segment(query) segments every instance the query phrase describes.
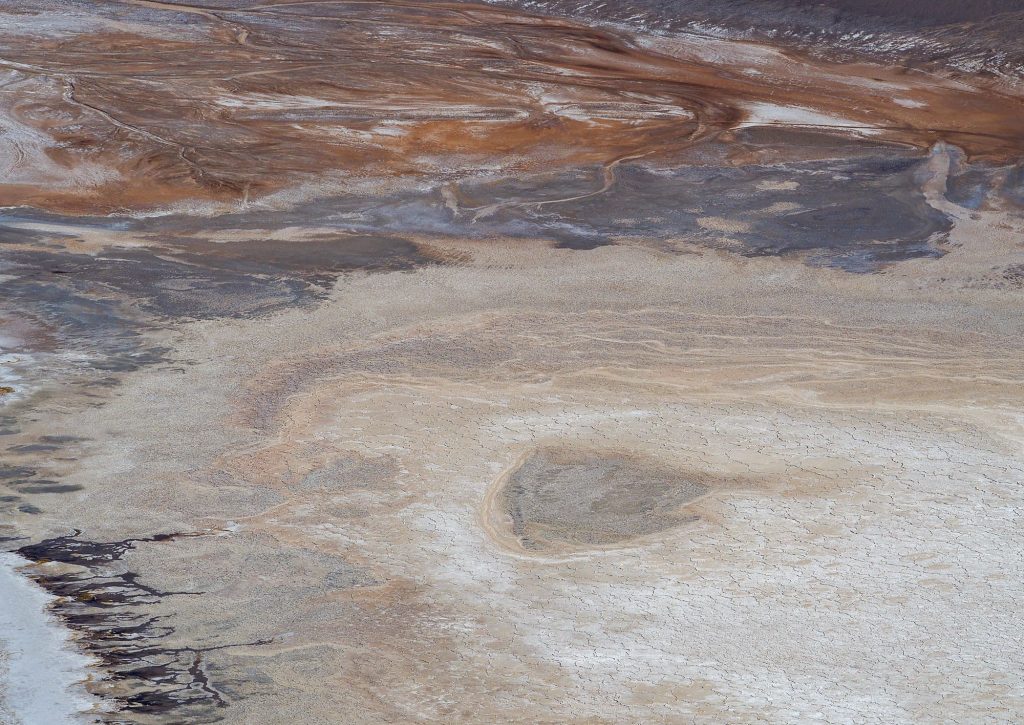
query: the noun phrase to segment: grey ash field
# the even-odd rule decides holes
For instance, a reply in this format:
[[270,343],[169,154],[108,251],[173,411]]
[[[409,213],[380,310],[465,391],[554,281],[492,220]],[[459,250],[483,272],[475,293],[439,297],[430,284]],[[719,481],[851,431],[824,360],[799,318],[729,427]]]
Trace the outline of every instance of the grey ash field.
[[0,616],[0,719],[6,725],[228,723],[1012,723],[1024,720],[1024,650],[1018,612],[1024,591],[1024,7],[1012,0],[971,3],[771,0],[466,2],[11,0],[0,5],[0,524],[4,557],[0,607],[38,618],[39,629]]

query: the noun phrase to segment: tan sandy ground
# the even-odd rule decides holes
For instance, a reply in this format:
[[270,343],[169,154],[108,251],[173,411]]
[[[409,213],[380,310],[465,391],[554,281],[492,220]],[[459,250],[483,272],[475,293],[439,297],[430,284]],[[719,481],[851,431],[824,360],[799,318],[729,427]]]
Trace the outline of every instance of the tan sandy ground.
[[[179,365],[135,373],[108,405],[67,416],[53,433],[90,435],[66,480],[86,486],[58,512],[37,517],[43,526],[76,520],[94,540],[169,531],[220,531],[216,535],[139,548],[129,565],[166,589],[203,591],[206,595],[162,600],[182,642],[227,643],[273,637],[272,645],[210,652],[205,667],[229,700],[227,723],[460,722],[1011,722],[1024,715],[1017,605],[1024,594],[1020,566],[1024,427],[1019,290],[977,284],[993,257],[1010,258],[1021,230],[1009,219],[988,212],[954,231],[972,235],[942,260],[909,262],[882,275],[849,275],[777,259],[745,260],[713,251],[668,257],[641,247],[607,247],[583,254],[519,242],[506,247],[454,245],[473,257],[465,265],[342,279],[327,304],[257,320],[196,323],[171,339]],[[552,447],[639,456],[690,481],[706,476],[722,482],[683,513],[698,520],[600,546],[522,548],[494,489],[530,450]]]

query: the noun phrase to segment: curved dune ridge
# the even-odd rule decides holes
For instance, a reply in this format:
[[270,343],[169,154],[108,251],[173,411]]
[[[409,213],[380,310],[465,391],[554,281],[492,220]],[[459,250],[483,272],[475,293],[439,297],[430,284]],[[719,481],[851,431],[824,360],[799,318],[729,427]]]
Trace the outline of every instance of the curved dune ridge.
[[124,723],[426,723],[1018,722],[1024,717],[1019,639],[1024,458],[1024,124],[1019,17],[1000,1],[973,4],[714,0],[687,2],[163,1],[11,0],[0,11],[0,544],[51,597],[31,611],[46,676],[12,692],[34,651],[0,630],[0,719]]

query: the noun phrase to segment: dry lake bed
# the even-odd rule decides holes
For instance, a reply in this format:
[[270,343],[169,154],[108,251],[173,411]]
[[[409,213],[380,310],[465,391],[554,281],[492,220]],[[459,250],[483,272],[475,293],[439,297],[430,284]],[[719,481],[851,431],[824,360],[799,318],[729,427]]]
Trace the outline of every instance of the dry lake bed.
[[221,723],[331,725],[394,723],[1020,723],[1024,714],[1024,135],[1024,5],[1017,1],[747,0],[379,0],[4,0],[0,19],[0,722],[12,725]]

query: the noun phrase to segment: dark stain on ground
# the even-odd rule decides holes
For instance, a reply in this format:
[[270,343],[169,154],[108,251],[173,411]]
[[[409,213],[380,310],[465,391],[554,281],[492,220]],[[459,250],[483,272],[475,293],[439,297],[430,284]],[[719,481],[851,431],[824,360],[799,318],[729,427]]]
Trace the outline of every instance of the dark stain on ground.
[[28,485],[18,488],[19,492],[29,494],[46,494],[67,493],[82,490],[83,486],[76,484],[56,483],[58,482],[46,483],[38,481],[33,481]]
[[946,198],[954,203],[969,209],[975,210],[983,207],[992,188],[992,172],[987,169],[970,169],[958,174],[951,174],[947,180]]
[[23,479],[27,477],[35,475],[36,471],[34,469],[22,466],[0,466],[0,479]]
[[68,435],[42,435],[38,440],[43,443],[50,444],[63,444],[81,442],[87,440],[86,438]]
[[8,451],[16,453],[24,453],[49,452],[59,450],[60,446],[47,443],[39,443],[35,444],[28,444],[9,447]]
[[[92,218],[66,217],[23,209],[7,217],[14,223],[41,222],[66,226],[71,237],[76,227],[109,228],[120,233],[136,232],[151,244],[147,248],[109,249],[98,255],[76,254],[50,242],[44,234],[2,226],[5,217],[0,216],[0,243],[18,244],[4,251],[4,264],[16,279],[7,283],[18,300],[43,308],[63,332],[85,330],[94,335],[103,331],[103,323],[121,317],[140,323],[151,317],[188,320],[224,317],[251,317],[313,301],[323,296],[328,286],[342,273],[357,271],[375,272],[409,270],[439,261],[405,239],[383,235],[323,232],[306,241],[277,241],[258,238],[269,229],[279,229],[299,220],[288,213],[259,213],[218,217],[203,224],[181,217],[135,220],[110,220],[105,225]],[[252,240],[217,244],[208,237],[224,229],[254,229]],[[308,225],[311,217],[305,216],[301,224]]]
[[411,242],[398,238],[376,237],[365,235],[324,234],[318,239],[290,242],[281,242],[256,239],[239,242],[214,244],[203,240],[175,239],[174,244],[178,251],[174,257],[188,264],[200,265],[239,275],[257,275],[261,277],[288,276],[316,285],[327,286],[340,274],[353,271],[379,272],[384,271],[405,271],[437,262]]
[[[138,312],[132,309],[135,300],[115,300],[113,291],[98,280],[88,280],[84,276],[48,274],[45,270],[57,262],[68,268],[75,267],[75,258],[85,256],[65,254],[47,249],[3,249],[4,273],[8,275],[4,288],[6,303],[16,307],[22,316],[34,319],[53,330],[69,349],[92,353],[86,366],[99,370],[125,372],[162,360],[166,351],[146,343],[141,334],[145,325]],[[102,263],[92,259],[87,266],[99,269]]]
[[[139,232],[163,239],[176,259],[219,274],[256,275],[266,281],[289,279],[308,286],[347,269],[405,269],[436,261],[403,239],[407,237],[468,238],[506,243],[510,239],[546,239],[560,248],[586,250],[625,239],[647,241],[685,239],[754,256],[801,254],[814,265],[829,265],[853,272],[869,272],[902,260],[943,255],[941,243],[951,221],[927,204],[918,181],[924,162],[923,152],[864,139],[843,139],[805,129],[762,128],[741,129],[729,143],[705,148],[708,158],[734,148],[766,156],[766,163],[739,165],[685,161],[668,167],[623,163],[615,168],[613,181],[605,191],[605,170],[600,167],[455,183],[442,190],[397,193],[370,199],[352,196],[321,199],[281,211],[261,210],[225,215],[214,220],[168,217],[138,222]],[[256,241],[215,244],[205,239],[216,230],[250,230],[255,240],[262,230],[312,226],[325,238],[289,243]],[[746,230],[727,235],[702,227],[701,217],[718,217],[740,223]],[[807,160],[781,164],[770,158],[777,147],[802,149]],[[966,167],[965,185],[983,184],[992,176],[990,169]],[[166,292],[147,303],[158,306],[171,297]],[[300,297],[309,290],[289,290]],[[180,290],[172,301],[180,305]]]
[[1022,7],[1020,0],[949,0],[903,0],[897,3],[890,0],[784,0],[775,4],[797,8],[801,10],[829,8],[850,19],[868,17],[885,18],[900,21],[910,21],[916,25],[943,25],[988,19],[1003,13],[1020,11]]
[[[790,45],[813,52],[840,55],[847,50],[909,64],[942,64],[957,60],[970,60],[977,66],[1014,73],[1024,58],[1024,39],[1019,31],[1024,15],[1024,5],[1018,0],[749,0],[623,0],[613,3],[596,3],[585,0],[498,0],[502,4],[577,19],[583,18],[634,26],[647,30],[704,32],[707,26],[726,29],[742,37]],[[886,43],[888,33],[904,39],[900,44]]]
[[86,568],[84,573],[34,574],[35,580],[57,598],[55,610],[73,630],[81,634],[79,641],[89,654],[97,658],[122,693],[117,702],[120,713],[98,714],[99,721],[112,724],[132,722],[123,716],[155,715],[174,718],[173,722],[210,723],[221,721],[228,702],[223,693],[210,678],[204,666],[204,657],[208,652],[234,647],[267,644],[266,640],[245,643],[199,646],[171,646],[176,629],[159,617],[146,614],[147,606],[165,598],[177,596],[201,596],[201,592],[165,591],[145,584],[131,571],[115,572],[111,566],[139,544],[169,542],[195,534],[172,533],[112,542],[95,542],[79,538],[81,532],[75,531],[72,535],[52,538],[18,548],[17,553],[35,563],[57,562]]
[[[532,187],[522,181],[468,185],[459,192],[474,205],[462,213],[467,234],[553,239],[558,246],[587,249],[621,239],[658,240],[684,239],[714,247],[721,246],[751,256],[801,254],[812,264],[833,266],[851,272],[869,272],[902,260],[943,255],[940,244],[952,225],[946,216],[928,205],[915,179],[923,162],[918,157],[872,157],[833,161],[815,161],[784,165],[727,167],[681,166],[665,170],[638,165],[622,165],[617,169],[615,183],[605,192],[562,202],[596,188],[595,175],[550,175],[533,179]],[[704,222],[710,218],[737,224],[733,232],[716,231]],[[473,209],[491,204],[499,205],[487,218],[472,220]],[[425,205],[418,212],[425,219],[431,212]]]
[[[8,488],[12,488],[22,495],[63,493],[81,490],[81,485],[63,483],[53,480],[37,477],[39,473],[36,469],[25,466],[1,466],[0,471],[0,478]],[[64,455],[55,455],[67,445],[87,440],[78,436],[64,435],[43,435],[36,438],[36,442],[12,446],[6,451],[13,456],[28,457],[30,461],[39,454],[48,454],[41,459],[48,463],[59,462],[74,462],[76,458]],[[18,512],[28,514],[37,514],[43,512],[39,506],[28,503],[17,503],[23,500],[20,495],[0,496],[0,503],[15,504]],[[10,511],[11,507],[0,506],[0,511]]]
[[614,544],[666,530],[698,519],[684,506],[712,490],[709,482],[629,457],[610,453],[588,454],[564,450],[537,450],[510,477],[503,492],[504,506],[512,522],[512,531],[526,549],[541,550],[554,546],[584,547]]
[[[264,279],[253,275],[232,275],[182,262],[169,261],[150,250],[111,251],[100,256],[56,252],[14,250],[6,255],[7,260],[25,274],[27,296],[38,304],[48,297],[53,300],[52,309],[63,302],[65,332],[77,326],[94,331],[101,326],[96,318],[101,308],[104,313],[121,312],[123,322],[142,321],[136,309],[154,316],[194,319],[258,314],[298,302],[303,284],[293,280]],[[59,261],[66,273],[57,278],[42,280],[39,271]],[[123,369],[122,365],[115,363],[113,369]]]

